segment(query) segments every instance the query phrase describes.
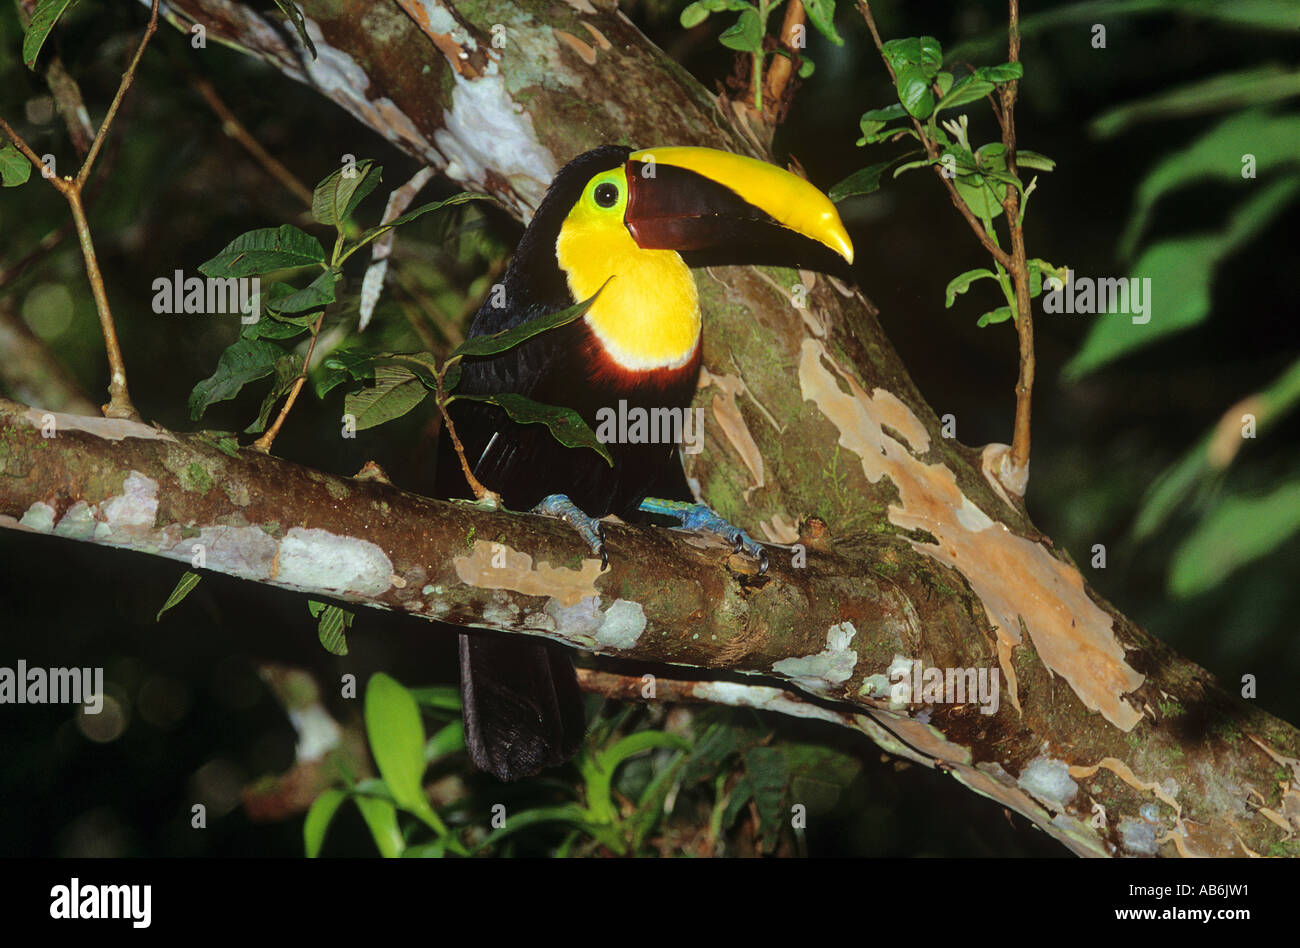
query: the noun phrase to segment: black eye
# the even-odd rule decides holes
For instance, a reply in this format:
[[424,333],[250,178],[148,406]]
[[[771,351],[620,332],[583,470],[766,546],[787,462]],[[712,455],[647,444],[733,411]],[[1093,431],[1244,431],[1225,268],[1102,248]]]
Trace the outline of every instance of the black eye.
[[605,182],[598,185],[594,191],[594,199],[598,206],[606,208],[613,207],[617,202],[619,198],[619,191],[616,185],[608,182]]

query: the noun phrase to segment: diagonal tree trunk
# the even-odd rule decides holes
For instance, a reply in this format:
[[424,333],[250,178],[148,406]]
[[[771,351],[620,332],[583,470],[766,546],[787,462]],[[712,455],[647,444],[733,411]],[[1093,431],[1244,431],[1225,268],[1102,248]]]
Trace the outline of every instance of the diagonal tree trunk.
[[[1222,691],[1205,671],[1174,654],[1093,593],[1070,558],[1039,533],[996,477],[1004,446],[968,449],[944,437],[861,294],[820,275],[729,267],[701,273],[706,368],[696,402],[709,412],[706,447],[687,468],[701,495],[732,520],[776,544],[798,544],[759,584],[721,567],[721,555],[659,530],[614,530],[609,574],[597,575],[564,531],[541,520],[438,503],[242,452],[232,459],[192,438],[123,422],[53,417],[7,402],[0,410],[0,523],[190,560],[194,541],[205,547],[208,569],[442,619],[548,636],[610,654],[783,678],[816,702],[789,698],[769,688],[705,685],[703,697],[824,717],[867,732],[888,750],[927,763],[1024,815],[1079,854],[1232,855],[1296,852],[1300,733]],[[464,186],[490,191],[523,220],[537,204],[553,172],[572,156],[599,143],[707,145],[770,159],[768,131],[743,107],[710,96],[609,5],[387,0],[301,3],[319,57],[311,61],[289,28],[248,5],[220,0],[177,0],[166,5],[170,22],[257,55],[288,76],[311,83],[378,132]],[[932,668],[989,670],[1000,687],[996,713],[982,715],[980,704],[891,700],[890,677],[915,659]],[[800,537],[795,524],[815,513],[832,535]],[[355,566],[347,585],[321,566],[333,556]],[[418,532],[385,526],[393,521],[426,525]]]

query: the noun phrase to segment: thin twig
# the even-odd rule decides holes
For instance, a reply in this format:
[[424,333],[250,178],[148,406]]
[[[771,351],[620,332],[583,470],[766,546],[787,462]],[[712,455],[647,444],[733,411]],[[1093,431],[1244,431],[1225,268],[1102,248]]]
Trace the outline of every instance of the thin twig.
[[[1019,341],[1019,374],[1016,389],[1016,412],[1011,457],[1018,481],[1023,481],[1029,463],[1031,406],[1035,369],[1030,283],[1023,229],[1020,220],[1020,196],[1017,188],[1008,186],[1003,205],[1008,224],[1012,247],[1012,264],[1008,268],[1014,282],[1017,307],[1016,325]],[[998,116],[1001,127],[1008,173],[1017,176],[1014,107],[1018,91],[1018,81],[1014,80],[1001,86],[999,90],[1001,105]],[[1020,40],[1018,17],[1018,0],[1009,0],[1009,41],[1008,62],[1019,62]]]
[[[119,85],[116,95],[76,177],[69,178],[52,175],[45,179],[67,200],[73,217],[104,338],[106,354],[110,369],[109,400],[102,408],[106,417],[140,419],[129,397],[126,372],[111,311],[85,213],[82,192],[126,92],[131,86],[137,66],[157,26],[159,0],[153,0],[149,21],[142,39]],[[38,172],[44,172],[44,165],[23,138],[0,117],[0,129],[28,159]]]
[[290,390],[287,398],[271,427],[251,445],[251,448],[263,453],[269,453],[272,445],[306,381],[311,357],[322,327],[325,313],[323,309],[312,328],[312,336],[305,355],[301,372]]
[[83,187],[89,175],[99,151],[102,147],[123,99],[133,82],[136,69],[151,38],[156,33],[159,8],[159,0],[153,0],[151,7],[151,14],[141,41],[123,77],[116,94],[108,110],[87,156],[76,178],[78,188]]
[[221,119],[225,133],[234,139],[269,173],[307,207],[311,207],[313,192],[303,184],[279,161],[267,151],[238,119],[219,95],[210,81],[204,77],[196,77],[193,81],[195,87],[213,112]]
[[436,385],[436,399],[438,408],[467,482],[479,502],[489,501],[500,505],[501,499],[500,495],[484,486],[476,477],[468,464],[464,448],[459,438],[447,407],[447,397],[443,384],[443,375],[449,366],[444,363],[441,370],[435,375]]

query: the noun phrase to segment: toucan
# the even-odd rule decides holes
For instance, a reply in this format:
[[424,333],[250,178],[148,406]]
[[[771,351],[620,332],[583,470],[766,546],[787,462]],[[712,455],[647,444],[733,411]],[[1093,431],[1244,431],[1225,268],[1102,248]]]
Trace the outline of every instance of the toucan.
[[[477,312],[468,336],[493,334],[596,297],[580,318],[496,355],[465,359],[456,394],[518,393],[538,402],[574,409],[595,432],[601,408],[687,410],[696,389],[701,362],[702,316],[692,267],[731,264],[770,264],[820,270],[847,277],[854,249],[832,201],[805,180],[770,163],[701,146],[634,149],[607,144],[577,156],[558,172],[525,232],[498,288]],[[600,518],[614,514],[628,523],[666,517],[689,529],[720,535],[767,566],[762,546],[691,497],[676,443],[606,443],[613,465],[592,449],[565,447],[541,424],[518,424],[491,403],[458,398],[448,408],[473,475],[510,509],[558,516],[574,526],[606,563]],[[466,745],[474,765],[505,782],[531,776],[574,756],[587,725],[582,700],[567,648],[492,632],[462,633],[458,642]],[[471,497],[461,466],[447,438],[440,438],[435,491],[442,497]]]

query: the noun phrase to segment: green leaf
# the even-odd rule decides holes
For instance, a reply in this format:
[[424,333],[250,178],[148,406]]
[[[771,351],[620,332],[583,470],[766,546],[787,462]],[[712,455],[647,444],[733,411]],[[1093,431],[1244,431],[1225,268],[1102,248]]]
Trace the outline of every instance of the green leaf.
[[29,179],[32,168],[30,161],[11,143],[0,144],[0,185],[7,188],[20,186]]
[[1219,586],[1235,571],[1270,554],[1300,531],[1300,479],[1283,483],[1265,495],[1229,497],[1210,513],[1173,554],[1168,585],[1171,594],[1180,598],[1187,598]]
[[279,340],[291,339],[308,330],[310,324],[295,320],[280,319],[264,313],[257,321],[244,326],[241,331],[241,338],[252,340],[256,339]]
[[498,843],[509,835],[534,826],[555,823],[567,824],[589,835],[596,836],[602,832],[601,828],[593,826],[589,821],[587,811],[576,803],[566,803],[553,806],[536,808],[509,815],[504,826],[491,833],[475,846],[472,851],[477,853]]
[[930,86],[930,78],[920,66],[907,65],[897,71],[897,89],[901,103],[912,116],[919,119],[927,119],[934,107],[934,96]]
[[[1211,485],[1231,462],[1232,454],[1225,454],[1218,447],[1220,426],[1224,424],[1241,425],[1240,415],[1230,420],[1226,417],[1199,440],[1187,454],[1164,471],[1144,494],[1131,534],[1134,541],[1141,542],[1157,531],[1187,500],[1199,484]],[[1261,436],[1277,422],[1300,405],[1300,360],[1296,360],[1266,388],[1251,398],[1257,426],[1256,436]]]
[[384,799],[354,793],[352,797],[368,827],[381,855],[386,858],[393,858],[403,855],[405,844],[398,825],[396,809],[393,803]]
[[1293,174],[1300,163],[1300,153],[1294,145],[1300,138],[1300,115],[1271,116],[1258,109],[1251,109],[1222,121],[1190,144],[1179,149],[1149,171],[1138,188],[1134,209],[1119,243],[1119,254],[1125,258],[1131,257],[1158,201],[1178,189],[1200,181],[1212,180],[1244,187],[1255,186],[1242,178],[1244,152],[1254,155],[1257,175],[1262,176],[1285,171]]
[[36,61],[43,46],[53,28],[66,11],[74,5],[77,0],[38,0],[22,43],[22,58],[28,68],[34,70]]
[[293,353],[283,355],[276,360],[275,367],[276,382],[264,398],[256,418],[249,426],[244,429],[244,434],[260,434],[265,428],[269,420],[269,416],[276,403],[290,391],[302,371],[303,357]]
[[425,758],[427,763],[431,764],[447,756],[466,749],[463,720],[457,720],[451,722],[442,728],[429,739],[425,746]]
[[1015,157],[1017,168],[1027,168],[1049,172],[1055,170],[1056,162],[1048,157],[1037,152],[1026,150],[1017,150]]
[[346,656],[348,652],[344,629],[350,628],[354,618],[354,613],[334,605],[308,599],[308,607],[312,616],[318,618],[318,638],[323,647],[332,654],[339,656]]
[[1002,212],[1001,201],[1005,194],[1005,185],[997,182],[990,183],[985,176],[977,174],[958,174],[953,183],[959,195],[974,214],[990,227],[993,218]]
[[[424,352],[412,353],[382,353],[374,355],[372,359],[372,365],[376,366],[385,365],[405,368],[422,379],[429,388],[434,388],[436,384],[436,378],[439,368],[439,363],[437,359],[432,353]],[[450,366],[447,374],[451,374]]]
[[993,272],[984,268],[977,268],[962,273],[955,277],[948,283],[945,293],[945,308],[951,308],[955,301],[956,296],[965,293],[976,280],[983,279],[997,279]]
[[1235,72],[1222,74],[1162,91],[1153,96],[1125,103],[1103,113],[1089,123],[1089,132],[1099,138],[1113,137],[1139,122],[1177,118],[1230,109],[1239,111],[1255,106],[1300,95],[1300,72],[1275,65],[1268,65]]
[[375,384],[357,392],[348,394],[345,399],[345,412],[354,416],[357,430],[367,429],[403,416],[423,401],[429,392],[425,384],[410,370],[400,366],[380,366],[375,369]]
[[680,25],[684,28],[690,29],[700,24],[709,16],[710,10],[704,3],[697,0],[683,9],[679,18]]
[[900,102],[883,108],[870,110],[863,114],[860,120],[862,136],[856,143],[859,147],[886,139],[896,133],[898,129],[885,130],[889,122],[905,117],[907,113]]
[[1001,306],[982,315],[977,322],[977,327],[981,328],[991,325],[1007,321],[1013,318],[1014,313],[1010,306]]
[[731,11],[740,12],[750,8],[750,5],[742,0],[699,0],[688,5],[682,12],[679,19],[682,26],[688,29],[692,28],[705,20],[712,12]]
[[613,461],[608,449],[596,436],[577,412],[570,408],[543,404],[515,393],[496,393],[485,395],[455,395],[452,399],[464,399],[489,403],[501,407],[514,422],[521,424],[538,423],[545,424],[554,438],[565,446],[571,448],[582,447],[589,448],[597,453],[612,467]]
[[248,232],[236,238],[217,255],[197,268],[206,276],[223,278],[256,276],[277,270],[325,264],[325,254],[318,240],[295,227],[287,224],[276,228],[264,228]]
[[335,284],[342,276],[333,268],[324,270],[304,289],[293,291],[281,297],[267,302],[266,307],[278,313],[294,314],[313,311],[305,318],[307,322],[314,322],[316,312],[335,301]]
[[312,199],[312,215],[321,224],[333,226],[341,232],[357,206],[382,181],[382,168],[369,159],[364,159],[358,163],[337,169],[316,185]]
[[803,4],[809,19],[813,26],[834,45],[843,46],[845,42],[835,29],[833,21],[835,12],[835,0],[804,0]]
[[1217,267],[1266,228],[1300,193],[1300,178],[1284,177],[1262,187],[1252,198],[1235,211],[1225,230],[1160,241],[1142,254],[1131,270],[1132,279],[1150,279],[1148,322],[1136,323],[1126,316],[1097,316],[1081,348],[1062,371],[1067,379],[1076,379],[1158,340],[1200,324],[1210,314],[1212,285]]
[[584,315],[613,277],[609,277],[592,297],[559,311],[534,318],[509,329],[491,335],[471,337],[455,349],[448,358],[486,356],[506,351],[539,334],[572,323]]
[[156,621],[160,621],[163,614],[181,602],[200,582],[202,576],[192,571],[186,571],[181,577],[165,602],[156,615]]
[[832,187],[827,193],[832,202],[837,203],[849,197],[858,195],[871,193],[879,189],[881,176],[897,159],[872,165],[854,172]]
[[459,688],[452,686],[431,686],[427,687],[408,689],[418,704],[432,709],[458,712],[462,709]]
[[210,405],[217,402],[234,398],[246,384],[271,374],[275,369],[276,361],[285,354],[279,347],[262,340],[241,338],[226,349],[220,356],[217,368],[212,376],[196,384],[189,397],[189,407],[192,420],[198,420]]
[[1068,278],[1068,269],[1064,267],[1057,267],[1049,262],[1040,258],[1032,258],[1027,261],[1027,267],[1030,277],[1030,285],[1031,299],[1039,296],[1043,290],[1045,281],[1050,278],[1055,278],[1059,284],[1064,285]]
[[942,46],[939,40],[932,36],[921,36],[918,41],[920,56],[918,63],[924,67],[931,78],[936,77],[942,64],[943,58]]
[[813,75],[815,68],[815,63],[807,57],[802,57],[797,74],[800,79],[805,79]]
[[947,93],[939,101],[936,107],[936,112],[961,106],[980,100],[993,91],[995,87],[992,83],[978,79],[972,75],[967,75],[958,80]]
[[977,79],[996,84],[1001,84],[1023,78],[1023,65],[1018,62],[1012,63],[1008,62],[997,66],[976,68],[973,75]]
[[336,349],[323,359],[315,381],[315,388],[318,397],[322,398],[331,390],[349,379],[357,381],[369,382],[374,380],[373,363],[374,358],[373,354],[344,349]]
[[427,214],[445,207],[463,204],[479,200],[494,200],[490,195],[461,192],[444,200],[425,204],[389,221],[363,231],[357,241],[342,255],[344,260],[362,247],[396,227],[409,223]]
[[339,807],[347,798],[347,793],[335,787],[323,791],[312,804],[305,818],[303,830],[305,854],[309,858],[315,858],[319,855],[328,828]]
[[735,23],[719,35],[719,42],[724,46],[734,50],[758,54],[763,52],[764,25],[757,11],[748,5]]
[[364,702],[364,718],[371,751],[380,774],[398,806],[416,813],[430,809],[422,784],[422,777],[426,767],[424,752],[425,734],[418,707],[410,692],[394,679],[381,672],[373,675],[368,682]]
[[674,749],[688,751],[691,747],[690,742],[680,736],[668,732],[653,730],[636,731],[622,738],[596,755],[599,766],[610,774],[622,763],[629,758],[652,749]]
[[883,44],[882,52],[896,74],[906,67],[917,67],[927,80],[933,80],[939,73],[943,58],[941,45],[936,38],[929,36],[894,39]]
[[934,163],[930,158],[921,158],[906,162],[898,166],[894,171],[892,177],[896,179],[903,174],[911,170],[924,167],[928,167]]
[[318,59],[316,49],[307,31],[304,18],[296,3],[291,0],[273,0],[294,26],[302,43],[309,52],[313,60]]

